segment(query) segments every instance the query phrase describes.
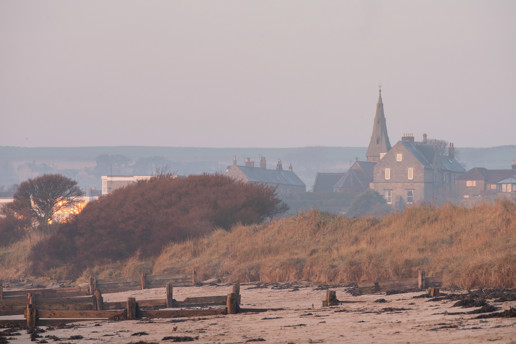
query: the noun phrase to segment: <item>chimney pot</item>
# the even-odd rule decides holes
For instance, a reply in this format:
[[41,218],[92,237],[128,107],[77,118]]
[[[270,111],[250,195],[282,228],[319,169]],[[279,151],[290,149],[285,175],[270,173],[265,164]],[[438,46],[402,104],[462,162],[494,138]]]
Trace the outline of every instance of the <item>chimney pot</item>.
[[265,157],[261,157],[260,162],[260,168],[266,169],[266,159]]
[[425,132],[423,135],[423,143],[426,144],[427,144],[427,135]]
[[282,163],[280,159],[279,159],[276,166],[276,170],[283,170],[282,165]]
[[414,135],[409,133],[405,133],[407,134],[403,134],[402,139],[403,143],[404,142],[414,143]]

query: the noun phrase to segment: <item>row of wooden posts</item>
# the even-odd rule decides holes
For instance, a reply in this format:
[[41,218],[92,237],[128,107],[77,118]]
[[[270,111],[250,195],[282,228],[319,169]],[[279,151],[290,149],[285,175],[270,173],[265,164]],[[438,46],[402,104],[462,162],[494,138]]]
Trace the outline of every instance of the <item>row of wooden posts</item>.
[[[66,322],[77,321],[85,318],[92,319],[106,319],[131,320],[141,318],[169,318],[174,317],[197,316],[219,315],[226,314],[237,314],[240,310],[240,286],[238,283],[233,286],[232,292],[226,296],[212,296],[188,298],[183,301],[176,301],[173,297],[173,288],[171,284],[167,284],[165,289],[166,295],[166,300],[141,300],[138,303],[134,297],[127,298],[127,302],[116,302],[104,303],[100,290],[96,289],[93,296],[94,310],[61,310],[43,309],[43,304],[38,304],[32,294],[28,294],[28,303],[24,312],[27,328],[38,326],[36,325],[55,323],[51,321],[42,321],[39,319],[60,319],[67,318]],[[188,307],[198,307],[200,306],[208,307],[220,306],[216,308],[200,309],[184,309]],[[169,308],[182,307],[179,309],[143,309],[146,307],[158,307]],[[63,322],[63,320],[57,320],[57,322]]]
[[[376,292],[400,289],[401,290],[407,290],[416,289],[414,279],[406,279],[402,280],[390,281],[373,282],[373,290],[371,290],[371,282],[359,283],[357,287],[360,294],[363,291]],[[417,290],[427,290],[429,296],[434,297],[439,296],[439,288],[442,284],[441,279],[436,277],[427,277],[425,271],[419,271],[417,281]],[[327,290],[326,297],[322,302],[322,307],[338,305],[340,302],[336,296],[336,291],[332,290]]]

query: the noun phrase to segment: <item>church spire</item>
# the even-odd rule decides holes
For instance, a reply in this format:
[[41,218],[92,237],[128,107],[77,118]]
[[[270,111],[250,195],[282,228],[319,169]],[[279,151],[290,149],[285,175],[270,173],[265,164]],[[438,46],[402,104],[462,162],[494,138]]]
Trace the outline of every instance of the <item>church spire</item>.
[[381,92],[381,85],[379,88],[379,94],[374,121],[373,129],[369,146],[366,154],[367,158],[367,161],[378,162],[382,158],[384,154],[388,152],[391,148],[390,142],[388,137],[387,130],[386,121],[384,113],[382,97]]

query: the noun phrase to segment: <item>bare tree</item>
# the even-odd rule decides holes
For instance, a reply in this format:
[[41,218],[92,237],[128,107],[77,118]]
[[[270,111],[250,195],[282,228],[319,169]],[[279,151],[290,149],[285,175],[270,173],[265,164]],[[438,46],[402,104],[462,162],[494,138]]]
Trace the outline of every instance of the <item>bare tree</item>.
[[5,211],[10,211],[16,214],[23,219],[28,220],[39,225],[39,227],[45,227],[50,223],[54,214],[65,207],[70,207],[79,201],[79,197],[84,195],[83,191],[77,186],[77,182],[64,176],[57,174],[48,174],[28,180],[20,184],[13,197],[13,202],[7,205]]

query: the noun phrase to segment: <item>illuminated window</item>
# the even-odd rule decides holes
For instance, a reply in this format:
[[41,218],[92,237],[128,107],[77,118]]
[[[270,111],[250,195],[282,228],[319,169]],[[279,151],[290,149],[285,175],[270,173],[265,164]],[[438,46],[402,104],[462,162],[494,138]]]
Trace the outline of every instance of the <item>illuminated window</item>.
[[401,162],[403,160],[403,156],[402,153],[397,153],[396,157],[396,161],[399,162]]
[[385,180],[390,180],[390,168],[385,168]]
[[380,153],[379,157],[381,161],[381,159],[387,154],[385,153]]
[[467,180],[466,182],[466,186],[469,187],[476,187],[476,181],[474,180]]
[[409,169],[408,167],[408,178],[409,180],[413,180],[414,177],[413,172],[414,174],[414,170],[411,166]]
[[407,204],[412,204],[414,201],[414,190],[407,190],[407,195],[406,200],[407,198]]
[[387,203],[388,204],[392,204],[392,190],[385,190],[384,192],[384,196]]

